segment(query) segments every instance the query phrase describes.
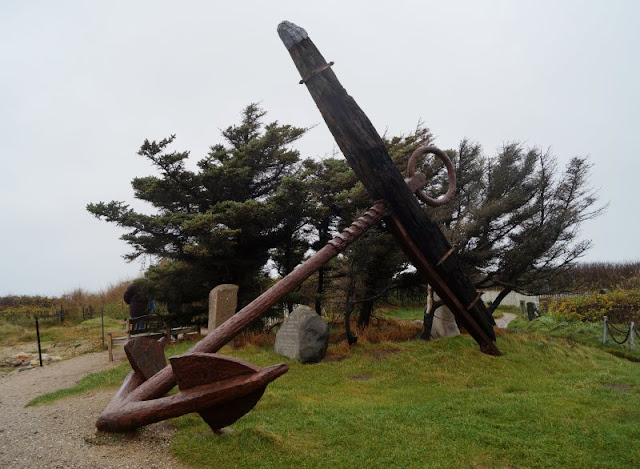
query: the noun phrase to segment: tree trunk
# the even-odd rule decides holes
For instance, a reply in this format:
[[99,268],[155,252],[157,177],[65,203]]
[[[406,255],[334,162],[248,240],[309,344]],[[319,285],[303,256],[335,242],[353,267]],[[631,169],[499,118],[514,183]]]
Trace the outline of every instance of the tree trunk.
[[354,307],[353,297],[355,293],[354,261],[352,258],[349,268],[348,283],[347,293],[345,303],[345,330],[348,343],[350,346],[355,344],[357,341],[357,336],[355,336],[351,330],[351,317]]
[[322,302],[324,291],[324,278],[325,268],[321,267],[318,271],[318,278],[316,291],[315,302],[315,309],[316,313],[320,316],[322,315]]
[[[360,309],[359,313],[357,326],[360,331],[364,330],[365,328],[369,326],[370,321],[373,311],[374,299],[370,299],[363,301],[360,305]],[[367,296],[371,296],[368,294],[367,292]]]
[[498,295],[488,308],[488,312],[492,315],[501,302],[512,290],[512,288],[510,287],[505,287]]
[[390,158],[381,138],[365,114],[347,93],[326,61],[303,29],[288,22],[279,24],[278,31],[310,93],[347,161],[374,200],[384,199],[390,206],[392,215],[388,222],[394,235],[416,267],[478,343],[483,352],[494,355],[501,355],[494,343],[495,335],[492,326],[494,322],[481,301],[477,301],[477,293],[471,282],[461,269],[459,260],[455,254],[445,256],[450,250],[450,245],[435,223],[428,218]]
[[358,338],[353,333],[351,329],[351,324],[350,322],[352,313],[354,308],[353,304],[349,302],[346,306],[345,313],[345,329],[347,341],[350,346],[356,344]]

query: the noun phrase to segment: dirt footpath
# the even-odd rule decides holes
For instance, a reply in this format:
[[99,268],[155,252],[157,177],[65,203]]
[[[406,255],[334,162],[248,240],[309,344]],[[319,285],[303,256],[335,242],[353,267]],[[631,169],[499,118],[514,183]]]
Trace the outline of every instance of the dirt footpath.
[[515,319],[518,315],[511,313],[503,313],[503,315],[499,318],[495,319],[496,325],[497,327],[506,329],[511,321]]
[[89,373],[104,370],[125,359],[122,349],[117,348],[115,363],[109,363],[106,352],[88,354],[25,371],[15,371],[0,377],[0,467],[25,468],[183,468],[169,453],[171,438],[174,432],[170,423],[163,422],[146,427],[132,434],[124,435],[97,434],[94,424],[99,415],[114,394],[115,390],[98,390],[60,400],[53,404],[26,408],[25,404],[34,397],[72,385]]

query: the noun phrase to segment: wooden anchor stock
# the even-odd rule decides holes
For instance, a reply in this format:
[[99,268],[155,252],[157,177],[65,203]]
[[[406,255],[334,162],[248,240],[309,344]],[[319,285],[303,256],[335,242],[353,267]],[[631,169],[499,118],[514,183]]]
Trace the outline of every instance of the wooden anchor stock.
[[[425,175],[418,173],[405,180],[390,159],[379,136],[366,116],[342,87],[331,69],[303,29],[285,21],[278,26],[278,31],[313,98],[347,160],[376,202],[370,209],[305,262],[209,334],[182,356],[172,357],[168,366],[164,357],[162,341],[145,338],[131,339],[124,348],[133,370],[125,379],[120,389],[95,423],[99,430],[121,432],[191,412],[198,412],[214,431],[229,425],[253,408],[269,383],[289,370],[285,363],[261,369],[241,360],[215,353],[270,308],[369,229],[385,218],[406,254],[480,346],[483,352],[493,355],[501,355],[494,343],[493,321],[468,278],[462,273],[457,258],[439,229],[426,215],[412,194],[425,184]],[[177,383],[181,391],[177,394],[163,398]]]
[[456,319],[472,336],[479,344],[483,352],[493,355],[501,355],[495,344],[494,321],[482,302],[478,301],[479,295],[472,283],[462,271],[457,256],[451,253],[440,265],[440,261],[452,248],[435,223],[430,220],[404,182],[403,177],[393,163],[379,135],[363,111],[341,85],[332,69],[303,29],[285,20],[278,27],[278,32],[302,78],[333,136],[349,164],[374,200],[383,199],[388,203],[391,211],[388,224],[409,259],[455,315]]

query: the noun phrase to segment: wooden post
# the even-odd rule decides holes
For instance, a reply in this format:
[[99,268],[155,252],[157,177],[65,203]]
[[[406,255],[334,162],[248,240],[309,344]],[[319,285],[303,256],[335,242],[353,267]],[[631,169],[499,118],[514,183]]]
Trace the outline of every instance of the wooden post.
[[453,254],[439,262],[452,249],[437,225],[428,218],[389,156],[379,135],[365,114],[342,86],[327,62],[310,39],[305,30],[289,22],[283,22],[278,27],[278,33],[289,52],[306,86],[347,161],[374,200],[384,199],[390,206],[392,215],[387,221],[393,233],[414,265],[454,314],[457,320],[474,338],[486,354],[501,355],[494,343],[493,319],[482,301],[478,301],[478,293],[469,279],[462,271],[457,256]]
[[104,350],[105,342],[104,320],[104,307],[105,306],[101,307],[101,330],[102,346],[102,350]]
[[40,367],[44,366],[43,365],[42,360],[42,356],[41,343],[39,329],[39,321],[37,316],[35,320],[37,339],[39,362]]
[[107,340],[108,348],[108,353],[110,363],[112,360],[113,362],[113,336],[112,332],[109,332],[107,333],[108,337],[108,342]]

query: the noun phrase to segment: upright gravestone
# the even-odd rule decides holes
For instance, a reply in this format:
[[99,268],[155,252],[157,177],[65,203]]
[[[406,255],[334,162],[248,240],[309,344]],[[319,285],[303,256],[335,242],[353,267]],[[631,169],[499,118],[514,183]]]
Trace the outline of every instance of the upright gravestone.
[[329,330],[327,324],[310,308],[306,306],[299,306],[286,318],[277,334],[274,348],[275,352],[302,363],[312,363],[321,361],[324,357],[328,346]]
[[237,306],[237,294],[239,286],[231,284],[221,284],[211,290],[209,296],[209,310],[208,333],[210,333],[235,314]]

